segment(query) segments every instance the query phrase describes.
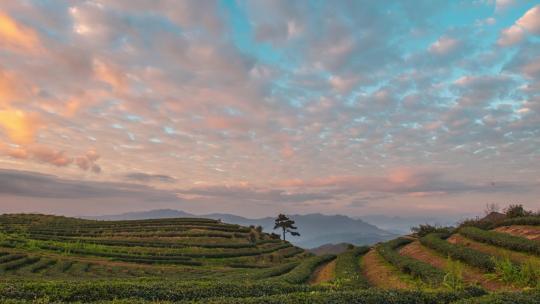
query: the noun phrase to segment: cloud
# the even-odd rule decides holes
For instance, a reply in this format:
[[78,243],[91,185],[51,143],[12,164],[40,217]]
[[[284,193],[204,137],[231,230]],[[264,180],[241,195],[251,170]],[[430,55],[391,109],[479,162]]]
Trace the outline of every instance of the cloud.
[[20,110],[0,110],[0,125],[4,130],[5,134],[14,142],[20,144],[28,144],[33,142],[36,133],[41,124],[39,117],[35,114],[28,114]]
[[167,175],[155,174],[150,174],[139,172],[131,172],[133,173],[128,173],[124,175],[124,179],[130,181],[146,183],[152,182],[167,183],[172,183],[177,182],[175,178]]
[[24,87],[28,85],[23,81],[15,76],[14,73],[8,71],[0,66],[0,107],[6,107],[13,103],[18,102],[28,97],[28,89]]
[[515,0],[495,0],[494,3],[495,1],[496,12],[500,12],[503,11],[512,6],[515,4]]
[[124,74],[120,71],[118,67],[116,67],[112,64],[106,63],[98,59],[94,59],[94,69],[95,75],[99,81],[103,81],[105,83],[109,85],[115,90],[124,90],[127,85],[127,80]]
[[521,27],[531,34],[540,35],[540,5],[537,5],[526,12],[521,18],[516,21],[516,25],[520,26]]
[[[537,9],[524,4],[493,15],[493,6],[469,2],[402,1],[391,5],[378,1],[228,1],[120,0],[98,1],[1,1],[2,19],[12,26],[0,29],[0,143],[0,160],[5,167],[39,170],[64,176],[113,181],[146,183],[173,188],[172,176],[197,198],[192,207],[240,206],[240,199],[227,201],[209,193],[195,193],[203,183],[220,187],[250,180],[250,189],[224,189],[222,195],[270,205],[273,199],[314,206],[321,201],[338,211],[354,200],[361,200],[371,189],[410,203],[436,196],[447,204],[459,194],[468,199],[503,193],[510,199],[529,198],[506,188],[507,192],[489,192],[483,181],[498,180],[512,172],[515,185],[537,178],[530,165],[538,156],[538,104],[536,96],[540,89],[536,32]],[[414,167],[426,164],[426,171],[444,171],[440,176],[421,173],[401,176],[388,170],[404,163]],[[391,198],[361,207],[372,211],[382,204],[391,210]],[[502,44],[517,46],[513,48],[497,47],[497,39],[503,39],[502,25],[511,28]],[[300,186],[289,188],[279,182],[290,179],[300,181]],[[450,18],[466,9],[471,12],[471,19]],[[508,24],[507,17],[518,12],[523,16]],[[433,20],[447,20],[440,26],[433,26]],[[126,177],[121,172],[147,174]],[[483,26],[492,23],[495,17],[499,26]],[[498,1],[497,8],[509,4]]]
[[40,44],[38,36],[34,30],[26,26],[21,24],[5,13],[0,10],[0,47],[16,52],[19,51],[23,51],[32,52],[38,50]]
[[0,169],[0,195],[5,195],[36,198],[53,198],[62,200],[111,199],[125,199],[127,198],[138,201],[178,201],[176,194],[170,191],[154,189],[154,188],[138,184],[117,183],[105,182],[96,182],[77,180],[71,180],[59,178],[55,176],[24,171]]
[[84,171],[90,170],[95,173],[100,173],[101,171],[101,167],[95,163],[100,157],[100,155],[94,150],[90,150],[85,153],[85,155],[79,156],[75,158],[75,162],[79,168],[83,170]]
[[452,89],[458,91],[461,103],[470,105],[475,104],[482,104],[490,101],[495,98],[503,98],[507,96],[514,84],[514,80],[508,76],[490,75],[484,75],[480,76],[462,76],[455,81]]
[[459,40],[450,37],[444,36],[443,36],[439,38],[439,39],[429,46],[428,51],[433,54],[442,56],[447,55],[453,52],[459,48],[461,44]]
[[335,198],[331,194],[323,193],[313,193],[297,192],[293,193],[280,189],[263,189],[255,187],[237,186],[238,187],[215,186],[203,186],[184,190],[179,190],[178,193],[185,196],[190,199],[201,199],[238,200],[245,202],[266,203],[299,203],[313,201],[329,200]]
[[86,171],[90,170],[95,173],[101,173],[101,167],[94,162],[100,157],[94,150],[90,150],[84,155],[76,157],[69,156],[65,151],[53,149],[47,146],[36,144],[32,144],[27,146],[14,146],[0,145],[0,153],[16,159],[31,159],[40,163],[44,163],[58,167],[65,167],[75,163],[81,170]]
[[66,155],[64,151],[58,151],[42,146],[36,146],[31,149],[31,153],[36,160],[54,165],[60,167],[67,166],[73,162],[73,158]]
[[334,189],[333,193],[349,193],[349,194],[374,192],[372,193],[403,194],[414,196],[421,194],[435,194],[439,195],[448,194],[456,194],[472,192],[478,192],[482,193],[487,192],[512,191],[520,191],[530,185],[520,185],[508,182],[497,182],[496,185],[490,181],[482,182],[469,182],[456,180],[446,177],[443,173],[426,170],[415,170],[408,168],[399,168],[391,171],[383,177],[341,176],[331,176],[324,178],[307,181],[299,180],[282,181],[276,185],[291,188],[318,189],[316,188]]
[[524,38],[527,33],[534,35],[540,35],[540,5],[537,5],[529,10],[521,17],[511,26],[501,31],[500,37],[497,43],[501,46],[509,46],[514,45],[521,42]]
[[303,180],[297,179],[278,182],[268,187],[258,187],[250,185],[224,186],[200,186],[188,189],[178,190],[179,195],[185,200],[203,202],[231,201],[250,202],[257,204],[287,203],[296,204],[323,202],[334,202],[348,200],[351,207],[360,207],[367,206],[370,202],[387,200],[393,197],[408,197],[412,198],[433,197],[440,197],[470,193],[516,193],[522,191],[528,191],[536,186],[532,184],[520,184],[502,181],[493,182],[463,181],[446,177],[443,173],[424,170],[415,170],[408,168],[398,168],[381,177],[359,176],[332,176],[311,180]]
[[501,46],[510,46],[518,43],[522,40],[525,35],[524,31],[523,31],[522,27],[515,25],[513,25],[510,27],[502,30],[500,36],[499,40],[496,42]]

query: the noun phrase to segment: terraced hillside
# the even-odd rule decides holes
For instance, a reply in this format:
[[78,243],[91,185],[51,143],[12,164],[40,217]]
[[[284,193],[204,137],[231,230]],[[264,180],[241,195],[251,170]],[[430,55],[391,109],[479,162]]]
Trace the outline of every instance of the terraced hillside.
[[4,276],[43,277],[67,277],[84,280],[88,277],[116,277],[179,276],[193,278],[203,278],[207,276],[244,274],[243,269],[249,268],[254,276],[261,275],[273,266],[296,262],[306,254],[303,250],[252,228],[222,223],[215,220],[190,218],[182,219],[125,221],[103,222],[53,216],[31,215],[5,215],[0,217],[1,236],[0,269]]
[[[540,217],[504,220],[481,229],[470,225],[454,230],[443,229],[432,233],[400,238],[370,247],[351,247],[343,254],[315,256],[252,227],[245,227],[223,223],[215,220],[190,218],[125,221],[95,221],[53,216],[52,215],[0,215],[0,302],[15,303],[64,303],[76,302],[125,303],[171,302],[188,303],[491,303],[497,299],[507,303],[540,303],[540,252],[533,231],[539,231]],[[526,232],[517,228],[527,226]]]

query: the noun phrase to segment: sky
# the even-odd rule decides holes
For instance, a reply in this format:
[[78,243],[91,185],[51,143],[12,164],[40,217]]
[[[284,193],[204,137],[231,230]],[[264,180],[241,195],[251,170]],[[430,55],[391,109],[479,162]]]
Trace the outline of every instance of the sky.
[[380,1],[200,0],[24,0],[0,2],[0,212],[35,212],[74,215],[94,215],[167,208],[196,213],[225,212],[252,217],[286,213],[419,215],[481,213],[487,203],[520,203],[531,209],[540,210],[540,1],[512,0],[433,1],[429,0]]

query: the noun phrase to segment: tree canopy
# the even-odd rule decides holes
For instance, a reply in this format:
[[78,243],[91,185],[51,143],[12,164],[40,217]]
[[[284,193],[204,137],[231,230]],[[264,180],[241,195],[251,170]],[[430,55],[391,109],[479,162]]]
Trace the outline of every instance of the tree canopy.
[[299,229],[295,226],[294,227],[295,221],[283,214],[279,214],[277,218],[275,219],[275,223],[274,230],[277,229],[281,228],[282,230],[282,234],[284,242],[286,239],[286,234],[288,233],[292,235],[293,236],[300,236],[300,234],[295,230]]

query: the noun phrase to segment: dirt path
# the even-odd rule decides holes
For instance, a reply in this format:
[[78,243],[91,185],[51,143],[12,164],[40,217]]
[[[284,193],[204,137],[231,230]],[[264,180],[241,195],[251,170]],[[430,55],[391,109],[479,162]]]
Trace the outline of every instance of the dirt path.
[[401,279],[396,270],[392,269],[376,251],[375,249],[372,249],[362,257],[362,263],[361,268],[364,275],[372,286],[388,289],[409,289],[415,287]]
[[528,239],[536,241],[540,241],[540,227],[538,226],[529,226],[516,225],[512,226],[504,226],[495,228],[494,230],[498,232],[507,233],[516,236],[524,237]]
[[513,261],[520,263],[530,260],[540,262],[540,258],[535,256],[529,255],[525,253],[510,250],[503,248],[490,245],[474,241],[463,236],[458,234],[455,234],[446,240],[449,242],[455,244],[459,244],[473,249],[484,253],[499,257],[503,257],[507,256]]
[[[444,270],[447,264],[447,260],[432,250],[421,245],[419,241],[415,241],[405,246],[400,250],[400,254],[422,261],[440,269]],[[506,286],[500,282],[488,279],[481,271],[463,264],[463,278],[465,282],[475,284],[477,283],[486,289],[493,291],[504,289]]]
[[333,280],[335,276],[335,273],[336,259],[335,259],[331,261],[318,267],[313,273],[310,278],[307,284],[314,285]]

